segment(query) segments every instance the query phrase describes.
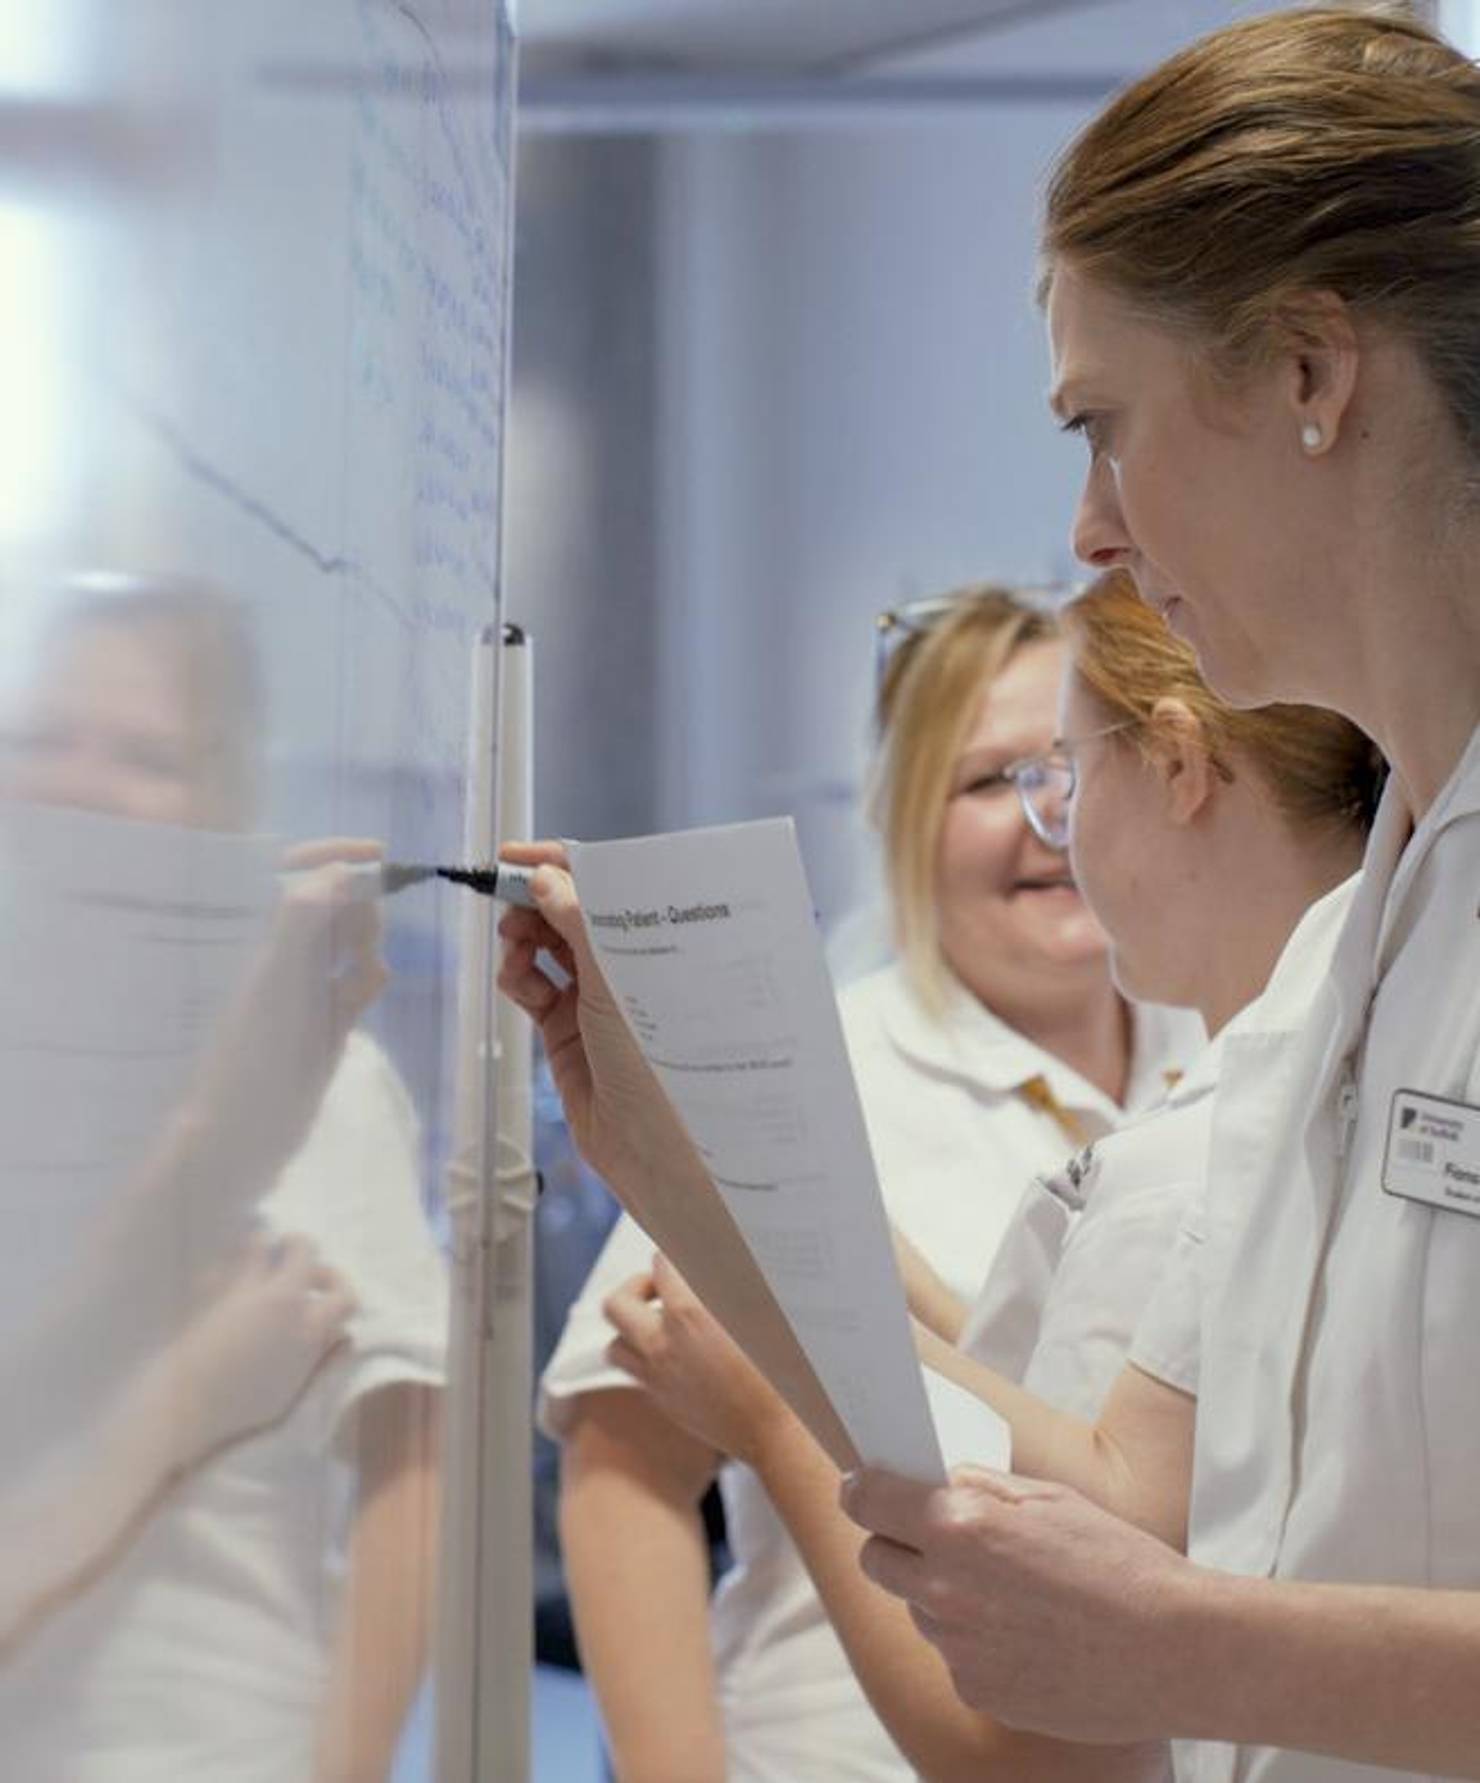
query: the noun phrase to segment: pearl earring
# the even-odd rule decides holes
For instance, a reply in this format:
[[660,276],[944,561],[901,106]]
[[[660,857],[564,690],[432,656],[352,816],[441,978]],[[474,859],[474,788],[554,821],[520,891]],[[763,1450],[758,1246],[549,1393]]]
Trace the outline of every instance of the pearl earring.
[[1323,442],[1323,436],[1321,428],[1316,423],[1307,423],[1301,430],[1301,442],[1305,450],[1309,453],[1319,450]]

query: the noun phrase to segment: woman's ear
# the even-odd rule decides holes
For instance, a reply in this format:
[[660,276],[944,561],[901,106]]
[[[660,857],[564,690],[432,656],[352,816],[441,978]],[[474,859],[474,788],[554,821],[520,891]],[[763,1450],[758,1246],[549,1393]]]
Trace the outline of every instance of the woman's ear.
[[1162,788],[1169,818],[1177,825],[1191,825],[1207,807],[1218,777],[1204,727],[1190,707],[1180,699],[1168,696],[1158,699],[1144,728],[1143,741],[1151,770]]
[[1361,359],[1361,340],[1348,304],[1332,291],[1310,291],[1288,299],[1278,316],[1290,352],[1287,391],[1292,438],[1298,438],[1306,457],[1321,457],[1336,444],[1353,402]]

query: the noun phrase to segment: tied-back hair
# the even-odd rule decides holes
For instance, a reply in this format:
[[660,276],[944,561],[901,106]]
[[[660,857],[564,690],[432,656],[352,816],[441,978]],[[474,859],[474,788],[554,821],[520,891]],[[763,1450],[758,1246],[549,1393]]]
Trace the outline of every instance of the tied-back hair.
[[1196,718],[1215,769],[1230,782],[1246,770],[1257,775],[1288,822],[1303,831],[1353,829],[1364,834],[1371,825],[1386,776],[1386,762],[1374,743],[1346,718],[1327,710],[1296,704],[1275,704],[1255,710],[1234,709],[1216,696],[1201,677],[1193,649],[1169,631],[1159,616],[1138,596],[1129,573],[1117,569],[1099,577],[1060,615],[1071,646],[1074,671],[1104,709],[1110,722],[1128,721],[1134,728],[1126,734],[1146,748],[1153,738],[1157,703],[1168,698],[1181,702]]
[[1041,295],[1062,261],[1207,350],[1211,369],[1233,377],[1281,340],[1299,339],[1301,298],[1330,291],[1408,342],[1428,368],[1475,469],[1480,467],[1480,71],[1440,37],[1397,9],[1308,8],[1256,17],[1219,30],[1178,53],[1116,97],[1069,147],[1052,176],[1045,212]]

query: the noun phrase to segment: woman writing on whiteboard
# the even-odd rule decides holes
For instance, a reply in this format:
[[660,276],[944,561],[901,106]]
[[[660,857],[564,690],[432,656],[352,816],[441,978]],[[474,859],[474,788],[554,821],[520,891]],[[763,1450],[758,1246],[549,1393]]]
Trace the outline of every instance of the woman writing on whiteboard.
[[[1182,1215],[1204,1172],[1224,1030],[1263,989],[1277,958],[1314,900],[1345,903],[1380,789],[1381,759],[1356,727],[1328,712],[1289,705],[1243,714],[1216,700],[1198,675],[1193,656],[1137,598],[1127,577],[1107,575],[1063,615],[1072,651],[1054,752],[1022,765],[1045,826],[1060,822],[1071,804],[1071,858],[1077,882],[1107,931],[1116,980],[1128,994],[1196,1007],[1216,1040],[1162,1102],[1027,1186],[960,1338],[961,1350],[1069,1414],[1093,1419],[1124,1362],[1140,1311],[1163,1269]],[[739,1352],[666,1263],[608,1300],[620,1360],[678,1422],[755,1467],[805,1558],[869,1698],[921,1776],[935,1783],[1018,1783],[1121,1783],[1165,1776],[1164,1751],[1073,1747],[1010,1730],[958,1702],[945,1669],[900,1607],[887,1603],[858,1570],[859,1532],[837,1506],[837,1472],[781,1398]],[[1248,913],[1236,939],[1225,932],[1229,902]],[[930,1359],[950,1371],[951,1361],[934,1345]]]
[[[1195,1050],[1197,1024],[1127,1007],[1108,980],[1102,935],[1077,894],[1061,852],[1036,833],[1006,766],[1047,746],[1064,649],[1054,621],[1000,589],[978,588],[889,619],[897,643],[880,688],[881,750],[877,799],[900,953],[897,962],[843,990],[840,1007],[885,1197],[897,1225],[933,1266],[940,1317],[958,1317],[984,1275],[1022,1181],[1161,1093],[1172,1028]],[[562,1537],[581,1644],[623,1783],[713,1779],[902,1779],[911,1773],[866,1703],[801,1561],[753,1469],[730,1465],[719,1474],[736,1561],[709,1608],[708,1560],[696,1506],[719,1461],[715,1449],[677,1427],[604,1358],[613,1333],[601,1310],[605,1294],[651,1260],[652,1243],[624,1219],[595,1268],[542,1384],[543,1419],[563,1441]]]

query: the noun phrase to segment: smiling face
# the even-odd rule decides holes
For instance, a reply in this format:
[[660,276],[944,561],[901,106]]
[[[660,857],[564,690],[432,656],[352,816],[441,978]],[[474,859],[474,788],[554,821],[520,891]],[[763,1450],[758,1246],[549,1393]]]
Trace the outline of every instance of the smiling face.
[[986,690],[955,762],[936,857],[936,892],[941,952],[955,975],[989,1007],[1014,1010],[1040,986],[1045,990],[1082,977],[1103,980],[1104,937],[1074,886],[1066,858],[1039,841],[1028,826],[1014,788],[996,778],[1013,761],[1047,749],[1054,735],[1055,702],[1066,653],[1061,643],[1039,643],[1020,649]]
[[1227,701],[1242,706],[1309,697],[1329,628],[1319,596],[1331,577],[1330,550],[1323,547],[1295,398],[1298,366],[1286,361],[1249,375],[1235,394],[1216,390],[1198,357],[1182,337],[1137,317],[1125,303],[1066,263],[1053,273],[1048,305],[1054,386],[1051,404],[1067,428],[1083,434],[1091,456],[1073,530],[1075,553],[1096,570],[1125,566],[1142,595],[1195,650],[1205,679]]

